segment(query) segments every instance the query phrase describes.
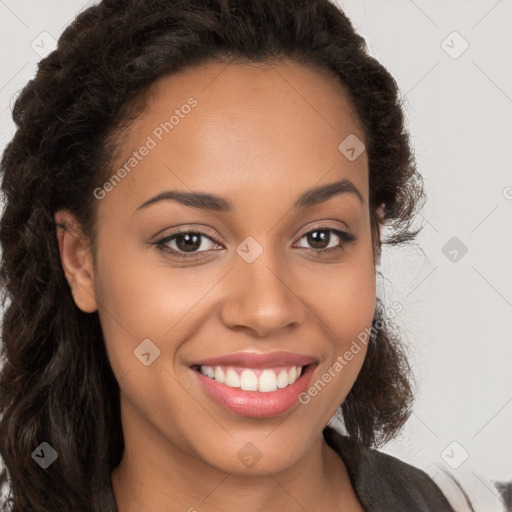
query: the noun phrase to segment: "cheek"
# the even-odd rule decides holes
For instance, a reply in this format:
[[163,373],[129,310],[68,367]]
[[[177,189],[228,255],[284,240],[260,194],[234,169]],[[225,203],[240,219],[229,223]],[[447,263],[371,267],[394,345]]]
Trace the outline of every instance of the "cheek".
[[316,315],[320,317],[325,328],[327,337],[331,339],[331,346],[338,350],[344,350],[346,345],[362,331],[366,328],[371,326],[375,310],[376,290],[375,268],[370,250],[370,241],[366,244],[361,244],[357,251],[353,251],[342,263],[331,266],[327,265],[315,272],[310,272],[302,277],[303,283],[300,288],[310,290],[306,295]]
[[[167,260],[165,254],[153,246],[139,240],[134,233],[128,232],[115,238],[108,236],[105,231],[101,241],[102,251],[98,258],[97,283],[101,305],[104,310],[105,324],[118,323],[115,329],[124,328],[134,338],[163,338],[192,309],[211,287],[211,275],[204,272],[200,265],[195,267],[182,267]],[[110,232],[117,231],[111,227]]]
[[[308,277],[308,286],[316,292],[309,295],[310,307],[319,318],[326,338],[330,343],[325,344],[324,362],[320,367],[304,398],[304,404],[310,400],[323,410],[323,414],[329,419],[343,401],[356,380],[364,361],[375,311],[376,287],[373,258],[362,250],[358,255],[349,259],[330,273],[325,271]],[[322,399],[313,399],[320,394]],[[314,279],[315,285],[310,285]]]
[[[163,430],[179,431],[179,424],[176,420],[185,410],[199,415],[200,409],[180,385],[173,369],[173,359],[182,341],[187,336],[188,314],[212,286],[198,276],[186,279],[182,272],[170,270],[162,260],[152,259],[149,265],[148,252],[127,248],[123,252],[118,244],[115,250],[105,248],[97,269],[97,288],[100,298],[99,312],[109,360],[127,405],[131,421],[135,418],[151,418]],[[189,271],[188,276],[195,275]],[[139,426],[133,428],[146,428]]]
[[373,261],[366,261],[362,260],[344,282],[337,285],[341,287],[338,314],[336,321],[335,332],[340,335],[333,345],[336,351],[336,361],[343,366],[336,365],[337,373],[345,373],[345,382],[351,387],[357,376],[364,361],[371,326],[375,311],[376,289]]
[[345,347],[347,339],[356,338],[361,331],[370,326],[373,319],[375,307],[375,296],[376,292],[375,279],[372,269],[357,265],[355,268],[339,277],[334,276],[331,282],[333,300],[325,304],[325,311],[331,313],[334,325],[333,331],[341,337],[338,344],[340,349]]
[[[160,255],[155,247],[137,247],[135,242],[127,243],[118,237],[115,243],[105,236],[96,271],[100,320],[109,358],[113,370],[122,388],[127,386],[127,380],[120,382],[128,373],[131,380],[138,379],[141,387],[162,389],[162,379],[168,389],[170,376],[175,373],[177,356],[182,345],[187,346],[196,331],[195,327],[208,317],[215,302],[212,291],[218,281],[219,270],[203,268],[199,265],[195,267],[178,267],[166,262],[164,255]],[[149,352],[150,356],[139,357]],[[153,360],[148,367],[143,365]]]

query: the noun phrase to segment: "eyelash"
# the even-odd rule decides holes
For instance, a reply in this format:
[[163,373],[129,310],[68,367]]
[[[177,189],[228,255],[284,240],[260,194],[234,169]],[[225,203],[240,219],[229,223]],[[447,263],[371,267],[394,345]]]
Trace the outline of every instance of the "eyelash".
[[[154,243],[158,249],[165,253],[171,253],[175,257],[182,259],[195,259],[200,254],[209,251],[198,251],[189,253],[181,252],[169,248],[165,245],[180,235],[191,234],[199,235],[202,239],[203,237],[214,243],[218,243],[213,238],[200,231],[190,230],[184,229],[186,230],[178,231],[155,242]],[[325,231],[336,234],[342,241],[338,246],[325,249],[302,248],[318,254],[322,253],[343,251],[346,246],[356,241],[357,237],[347,232],[332,228],[325,228],[317,227],[303,234],[299,239],[300,240],[309,234],[320,231]]]

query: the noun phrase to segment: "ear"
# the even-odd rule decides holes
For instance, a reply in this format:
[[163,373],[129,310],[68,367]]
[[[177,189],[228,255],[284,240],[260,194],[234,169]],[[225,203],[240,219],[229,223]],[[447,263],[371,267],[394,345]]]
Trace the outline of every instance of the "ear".
[[56,234],[58,242],[61,262],[65,276],[69,284],[76,305],[83,311],[87,313],[91,313],[97,310],[97,305],[94,284],[94,274],[93,259],[90,244],[90,240],[84,234],[78,222],[73,214],[66,210],[60,210],[55,213],[54,219],[56,223]]
[[378,221],[378,237],[375,242],[374,251],[374,260],[378,266],[380,264],[381,254],[381,236],[382,228],[385,223],[386,210],[385,203],[382,203],[376,210]]

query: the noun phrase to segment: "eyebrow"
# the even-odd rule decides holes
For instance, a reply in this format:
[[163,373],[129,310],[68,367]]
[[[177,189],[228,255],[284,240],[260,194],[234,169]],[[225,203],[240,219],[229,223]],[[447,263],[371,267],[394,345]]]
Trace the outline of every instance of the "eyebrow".
[[[230,200],[214,195],[208,193],[194,192],[188,192],[173,190],[167,190],[149,199],[137,208],[136,211],[147,207],[158,202],[166,200],[173,200],[190,207],[221,212],[229,212],[233,211],[233,205]],[[333,197],[343,194],[351,194],[358,198],[359,202],[364,204],[364,199],[359,191],[351,181],[345,178],[339,181],[329,184],[313,188],[306,191],[298,197],[294,204],[294,209],[300,209],[314,206],[327,201]]]

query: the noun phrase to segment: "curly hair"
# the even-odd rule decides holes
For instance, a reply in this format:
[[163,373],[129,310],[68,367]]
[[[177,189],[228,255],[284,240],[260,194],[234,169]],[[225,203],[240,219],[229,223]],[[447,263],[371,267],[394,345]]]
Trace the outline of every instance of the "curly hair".
[[[385,218],[392,234],[381,243],[395,245],[413,241],[420,229],[412,230],[413,219],[425,200],[423,181],[416,168],[397,83],[386,69],[369,54],[365,42],[342,11],[329,0],[106,0],[81,12],[60,36],[56,50],[40,61],[36,74],[19,93],[12,111],[17,130],[0,159],[4,205],[0,224],[2,301],[4,305],[0,383],[0,454],[6,466],[0,477],[0,485],[11,489],[2,510],[21,512],[58,511],[116,511],[110,475],[121,459],[124,448],[120,414],[119,386],[109,364],[98,313],[85,313],[76,306],[61,265],[54,216],[56,210],[67,209],[75,215],[93,242],[97,227],[95,189],[108,179],[121,132],[144,110],[145,91],[159,78],[212,61],[239,62],[270,62],[286,58],[333,73],[347,91],[363,127],[369,166],[369,201],[372,233],[378,238],[377,206],[386,203]],[[368,446],[377,446],[396,436],[411,413],[414,383],[398,330],[391,329],[378,297],[373,324],[383,326],[372,332],[362,370],[339,410],[349,436]],[[41,442],[48,442],[59,454],[50,470],[41,471],[30,455]]]

